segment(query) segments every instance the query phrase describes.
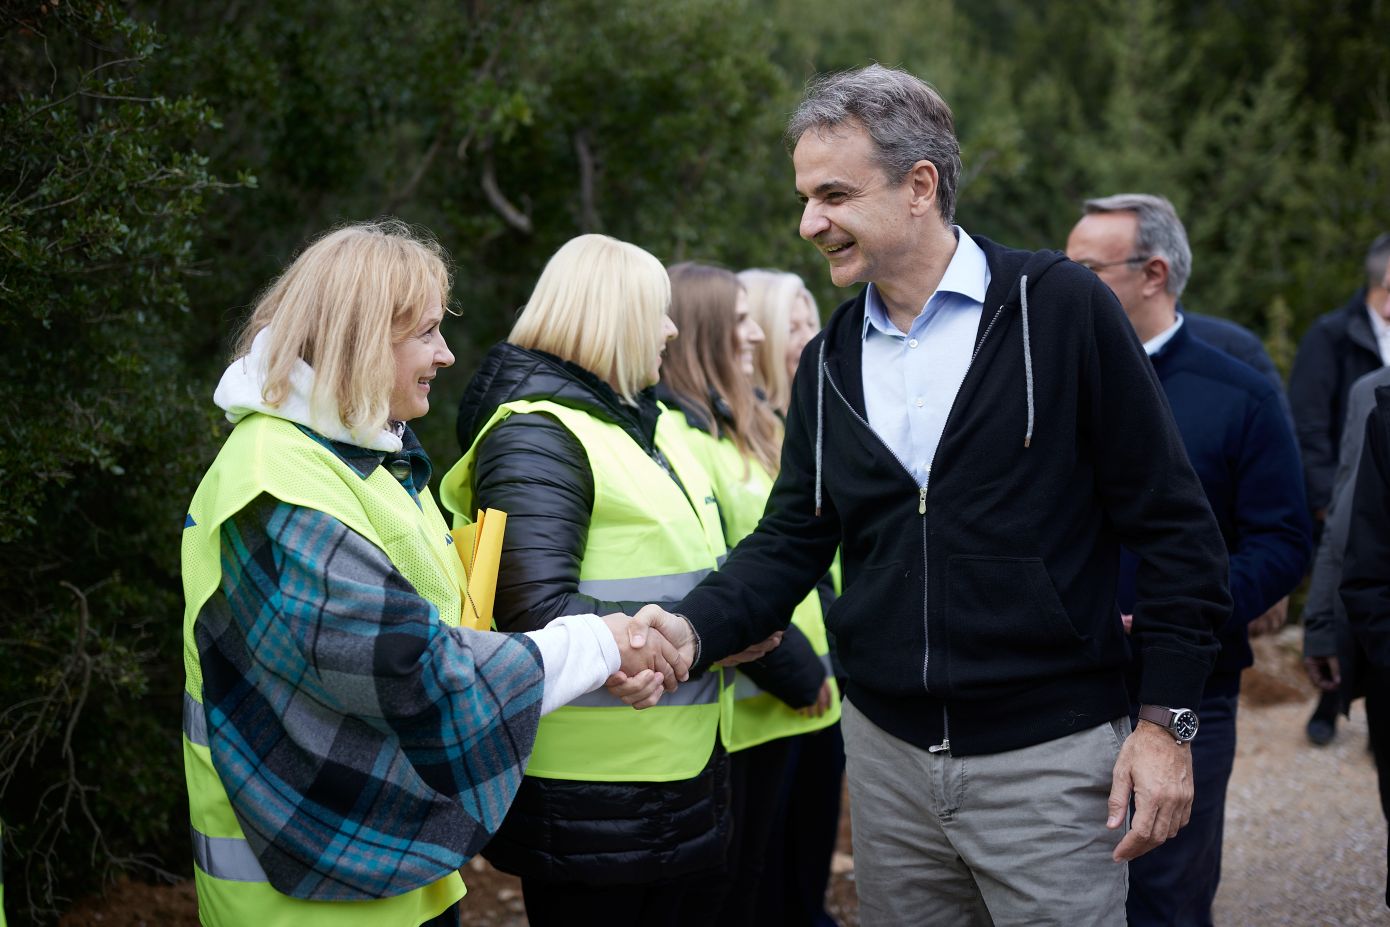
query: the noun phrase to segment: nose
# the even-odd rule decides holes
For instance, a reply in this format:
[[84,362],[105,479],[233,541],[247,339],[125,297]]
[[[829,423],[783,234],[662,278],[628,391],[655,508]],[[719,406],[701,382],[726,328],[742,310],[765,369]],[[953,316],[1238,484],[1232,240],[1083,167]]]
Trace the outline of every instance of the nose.
[[800,236],[804,239],[810,241],[828,229],[829,223],[814,201],[808,201],[804,207],[799,229]]
[[441,332],[439,338],[439,344],[435,354],[434,365],[439,368],[452,366],[455,361],[455,357],[449,348]]
[[753,319],[748,320],[749,329],[747,337],[747,341],[751,344],[756,345],[765,342],[765,333],[759,324]]
[[665,341],[670,341],[678,337],[679,332],[677,327],[673,321],[669,316],[665,316],[663,320],[663,326],[662,330]]

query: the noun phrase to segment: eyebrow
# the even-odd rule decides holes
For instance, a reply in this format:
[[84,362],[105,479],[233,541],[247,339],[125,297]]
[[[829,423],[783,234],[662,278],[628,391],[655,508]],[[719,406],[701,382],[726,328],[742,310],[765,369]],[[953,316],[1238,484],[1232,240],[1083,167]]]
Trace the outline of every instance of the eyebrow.
[[[823,182],[816,186],[812,191],[812,195],[820,196],[829,191],[840,189],[853,189],[854,185],[846,181],[837,179],[832,179]],[[799,189],[796,192],[798,196],[804,196]]]

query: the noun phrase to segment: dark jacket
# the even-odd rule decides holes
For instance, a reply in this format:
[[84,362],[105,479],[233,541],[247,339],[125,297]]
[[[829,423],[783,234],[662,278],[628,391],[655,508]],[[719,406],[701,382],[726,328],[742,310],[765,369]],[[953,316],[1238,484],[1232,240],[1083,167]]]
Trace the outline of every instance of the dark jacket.
[[1134,638],[1147,659],[1141,695],[1145,702],[1179,707],[1195,704],[1217,652],[1213,632],[1229,614],[1224,545],[1143,349],[1108,286],[1057,252],[1027,253],[978,239],[992,270],[974,356],[951,410],[926,485],[921,487],[866,422],[861,367],[864,293],[842,305],[806,350],[795,380],[780,473],[759,528],[679,606],[703,636],[703,659],[714,659],[761,639],[824,572],[841,544],[845,587],[826,619],[849,677],[848,698],[881,728],[920,747],[949,741],[955,755],[992,753],[1044,742],[1128,713],[1124,669],[1128,656],[1115,602],[1120,542],[1141,553]]
[[1285,390],[1283,379],[1261,341],[1253,332],[1232,321],[1222,318],[1193,313],[1180,306],[1187,326],[1193,336],[1249,366],[1266,379],[1276,389],[1283,412],[1293,427],[1292,411]]
[[1339,663],[1343,711],[1348,712],[1352,700],[1363,694],[1361,664],[1364,658],[1355,646],[1339,593],[1352,510],[1352,501],[1366,434],[1365,422],[1376,406],[1375,391],[1377,387],[1390,384],[1390,367],[1383,367],[1357,380],[1348,393],[1347,412],[1338,449],[1338,464],[1324,530],[1316,551],[1302,616],[1304,627],[1304,655],[1311,657],[1337,656]]
[[1356,481],[1340,592],[1354,637],[1370,664],[1381,673],[1390,671],[1390,385],[1376,388],[1376,409],[1367,417],[1365,441]]
[[[1176,333],[1152,359],[1187,452],[1221,530],[1229,556],[1229,587],[1234,608],[1217,635],[1222,648],[1206,690],[1233,694],[1238,688],[1240,670],[1253,663],[1246,626],[1299,584],[1308,562],[1312,537],[1294,436],[1280,406],[1277,390],[1251,368],[1196,338],[1188,329],[1190,314]],[[1126,549],[1122,561],[1118,600],[1122,612],[1130,612],[1134,604],[1135,556]]]
[[[602,783],[526,777],[502,826],[483,854],[500,869],[529,878],[597,884],[639,884],[707,869],[721,864],[729,836],[728,755],[717,745],[705,770],[693,779],[661,783]],[[478,507],[508,512],[494,610],[499,629],[514,632],[540,628],[558,616],[579,613],[634,613],[647,603],[603,601],[578,593],[579,572],[593,505],[593,479],[583,447],[559,421],[543,415],[513,416],[487,433],[477,450],[473,487]],[[465,453],[500,404],[517,399],[548,399],[620,425],[640,449],[666,466],[654,442],[659,408],[650,389],[641,394],[636,406],[626,405],[598,376],[556,357],[503,343],[488,351],[460,404],[457,432]]]
[[1345,415],[1347,392],[1357,379],[1383,365],[1369,318],[1363,289],[1341,308],[1322,316],[1310,327],[1298,349],[1289,383],[1289,396],[1295,419],[1305,476],[1308,502],[1312,511],[1324,511],[1330,503],[1341,431]]

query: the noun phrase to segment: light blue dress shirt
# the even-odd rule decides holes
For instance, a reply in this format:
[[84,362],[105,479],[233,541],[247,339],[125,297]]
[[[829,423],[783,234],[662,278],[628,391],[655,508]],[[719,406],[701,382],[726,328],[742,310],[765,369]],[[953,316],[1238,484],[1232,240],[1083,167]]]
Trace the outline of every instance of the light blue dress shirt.
[[970,236],[956,225],[957,248],[937,288],[905,334],[893,325],[874,285],[867,287],[863,340],[862,368],[866,411],[870,425],[909,470],[920,488],[927,485],[931,465],[952,405],[969,366],[991,274],[984,254]]

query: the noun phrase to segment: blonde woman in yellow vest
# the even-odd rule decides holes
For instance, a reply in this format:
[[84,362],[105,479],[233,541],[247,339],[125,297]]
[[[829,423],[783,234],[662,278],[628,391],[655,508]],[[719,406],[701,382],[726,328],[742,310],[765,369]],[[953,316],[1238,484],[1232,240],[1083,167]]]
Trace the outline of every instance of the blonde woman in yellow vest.
[[[509,512],[495,602],[496,621],[504,631],[544,628],[557,616],[577,611],[636,613],[644,603],[676,601],[718,565],[726,547],[707,474],[660,411],[653,392],[666,343],[678,334],[667,316],[670,292],[666,270],[655,257],[633,245],[600,235],[585,235],[568,242],[549,261],[510,335],[485,356],[459,407],[458,433],[464,457],[441,483],[444,506],[463,515],[488,506]],[[520,876],[529,920],[534,927],[598,923],[614,917],[638,924],[705,926],[714,923],[729,824],[728,758],[718,740],[720,678],[714,673],[690,679],[648,712],[619,711],[607,692],[585,697],[543,719],[527,772],[507,819],[484,853],[497,867]]]
[[261,296],[213,398],[235,426],[191,501],[183,533],[185,695],[183,745],[201,922],[209,927],[457,924],[464,886],[457,871],[493,834],[513,796],[542,715],[626,669],[617,693],[633,704],[651,704],[663,688],[653,654],[632,651],[625,616],[574,615],[530,636],[459,629],[467,594],[460,564],[429,490],[430,464],[407,422],[426,413],[435,376],[454,361],[440,328],[449,299],[449,276],[439,246],[395,221],[340,228],[313,241]]
[[[732,272],[708,265],[685,263],[670,268],[673,319],[684,335],[669,348],[662,369],[661,397],[682,427],[689,446],[708,471],[721,509],[726,540],[731,549],[757,525],[776,474],[782,426],[771,408],[760,399],[753,386],[755,356],[766,336],[751,314],[747,292]],[[721,735],[732,756],[735,833],[729,855],[729,886],[718,922],[733,927],[764,922],[757,911],[765,865],[784,840],[776,818],[792,748],[798,737],[836,723],[839,712],[838,691],[829,670],[828,648],[818,594],[814,592],[786,619],[791,624],[781,646],[762,661],[724,670]]]

